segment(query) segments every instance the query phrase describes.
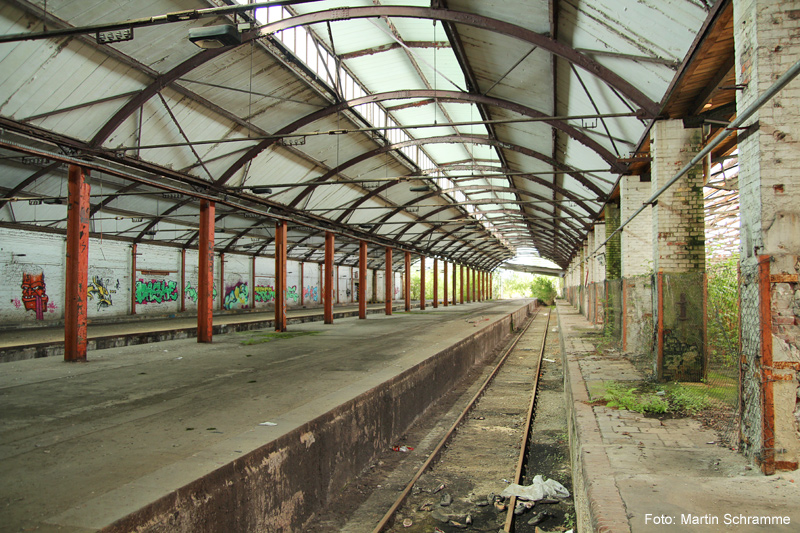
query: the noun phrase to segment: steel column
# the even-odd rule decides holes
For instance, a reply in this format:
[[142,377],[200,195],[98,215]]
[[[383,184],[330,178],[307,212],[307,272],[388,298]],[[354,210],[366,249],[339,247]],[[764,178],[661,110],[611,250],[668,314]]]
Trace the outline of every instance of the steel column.
[[288,230],[287,223],[285,220],[276,222],[275,239],[275,331],[284,333],[287,329],[286,308],[287,276],[287,236]]
[[[65,315],[64,360],[70,362],[79,362],[86,361],[87,345],[87,311],[88,257],[90,209],[90,185],[85,182],[86,175],[81,167],[70,164],[68,178],[68,195],[66,260]],[[46,311],[44,299],[36,296],[37,315]]]
[[460,264],[460,274],[459,278],[460,282],[460,302],[458,303],[464,304],[465,300],[465,287],[464,266]]
[[446,307],[448,306],[448,263],[445,261],[443,264],[443,306]]
[[359,282],[358,293],[359,315],[359,319],[366,319],[367,309],[366,287],[367,277],[367,242],[362,240],[359,247]]
[[181,284],[179,288],[180,298],[180,304],[179,311],[184,313],[185,309],[185,297],[186,275],[186,250],[184,247],[181,251],[181,267],[180,282]]
[[[250,285],[249,298],[248,303],[251,309],[256,309],[256,260],[257,256],[253,255],[251,259]],[[301,304],[302,302],[302,290],[301,292]],[[301,277],[302,280],[302,274]]]
[[131,315],[136,315],[136,296],[137,266],[137,244],[133,243],[131,247],[131,293],[130,297],[131,303]]
[[221,252],[219,255],[220,259],[220,270],[219,277],[220,287],[218,291],[219,301],[219,306],[221,310],[224,310],[225,294],[225,280],[224,276],[225,270],[225,253]]
[[433,308],[438,308],[438,300],[439,302],[438,293],[438,259],[434,257],[433,266],[433,300],[432,304]]
[[[304,261],[299,261],[300,276],[299,274],[300,284],[299,282],[300,288],[299,294],[300,302],[300,306],[304,308]],[[254,286],[255,288],[255,283]]]
[[406,312],[410,311],[411,307],[410,297],[411,292],[410,287],[410,265],[411,261],[410,252],[406,251],[404,257],[404,265],[405,269],[404,280],[404,290],[405,310]]
[[453,266],[452,281],[452,304],[455,305],[457,304],[457,279],[458,267],[454,262]]
[[213,276],[214,258],[214,237],[215,203],[207,200],[201,200],[200,207],[199,241],[198,258],[198,318],[197,338],[200,343],[212,343],[214,288]]
[[425,267],[425,256],[423,255],[420,259],[420,310],[425,310],[426,306],[425,283],[426,274]]
[[325,234],[325,245],[323,293],[324,303],[324,324],[333,324],[333,288],[335,272],[333,267],[334,257],[334,234],[328,230]]
[[385,276],[385,315],[392,315],[393,309],[393,282],[392,259],[392,249],[387,246],[385,253],[385,267],[386,271]]

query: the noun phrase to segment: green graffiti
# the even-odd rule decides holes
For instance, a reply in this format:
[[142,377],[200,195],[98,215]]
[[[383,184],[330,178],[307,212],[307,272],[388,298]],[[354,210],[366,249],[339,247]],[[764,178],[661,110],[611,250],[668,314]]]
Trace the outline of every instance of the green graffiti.
[[288,287],[286,296],[287,300],[291,300],[295,302],[299,302],[299,295],[296,286],[290,286],[292,287]]
[[177,282],[168,280],[153,280],[147,281],[140,279],[136,281],[135,296],[135,301],[140,304],[156,303],[160,303],[177,300],[179,295]]
[[[191,282],[187,282],[187,284],[184,290],[185,294],[185,297],[189,298],[192,302],[196,303],[198,299],[198,294],[197,289],[192,286]],[[213,298],[217,298],[216,297],[218,293],[217,292],[216,285],[214,285],[213,292]]]
[[275,292],[273,286],[255,286],[255,302],[267,302],[274,301],[275,297]]
[[246,308],[248,304],[248,284],[240,282],[235,285],[227,294],[223,303],[224,309],[229,310],[235,308],[237,305],[241,308]]

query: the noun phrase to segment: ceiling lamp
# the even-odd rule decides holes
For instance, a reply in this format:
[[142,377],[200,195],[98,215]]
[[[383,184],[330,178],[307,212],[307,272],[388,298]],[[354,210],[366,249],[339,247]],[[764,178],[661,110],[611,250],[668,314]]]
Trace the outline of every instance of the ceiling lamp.
[[268,187],[264,186],[254,186],[249,188],[253,194],[270,194],[272,193],[272,189]]
[[241,44],[241,36],[236,25],[219,25],[201,28],[193,28],[189,30],[188,39],[197,46],[204,49],[214,49],[226,46],[233,46]]

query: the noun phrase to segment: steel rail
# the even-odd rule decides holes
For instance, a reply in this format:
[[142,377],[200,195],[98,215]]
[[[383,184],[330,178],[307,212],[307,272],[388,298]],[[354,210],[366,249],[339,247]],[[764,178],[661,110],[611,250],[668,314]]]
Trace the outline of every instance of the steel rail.
[[[514,483],[521,484],[530,438],[534,415],[535,406],[538,395],[538,386],[543,356],[545,351],[550,319],[553,309],[548,312],[542,339],[541,348],[538,355],[532,386],[532,393],[526,420],[517,467],[514,479]],[[507,532],[512,532],[516,502],[516,496],[512,496],[509,502],[506,519],[503,530]]]
[[438,457],[455,432],[495,378],[520,340],[538,316],[539,308],[536,308],[534,313],[522,329],[513,340],[491,373],[463,410],[457,419],[451,426],[428,457],[409,482],[391,507],[382,518],[372,533],[382,533],[410,494],[414,486],[419,479]]

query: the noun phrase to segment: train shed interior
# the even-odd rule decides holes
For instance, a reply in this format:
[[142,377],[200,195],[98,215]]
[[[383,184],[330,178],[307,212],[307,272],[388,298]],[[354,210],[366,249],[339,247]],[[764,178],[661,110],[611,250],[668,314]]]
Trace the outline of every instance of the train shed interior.
[[[738,527],[800,523],[800,493],[793,483],[800,459],[800,4],[794,0],[155,0],[144,2],[5,0],[0,6],[0,332],[0,448],[4,486],[0,491],[0,531],[312,531],[322,512],[451,394],[472,395],[470,382],[496,359],[562,383],[577,531],[698,530],[731,511]],[[558,303],[508,297],[507,275],[515,271],[555,277]],[[654,409],[680,399],[682,417],[654,419]],[[471,524],[452,514],[437,526],[447,533]],[[716,478],[720,469],[743,478],[731,486]],[[410,532],[434,528],[414,513]],[[619,413],[625,391],[640,403]],[[760,489],[754,501],[744,497],[747,482]],[[509,518],[502,530],[529,531]],[[535,350],[542,362],[524,367]],[[711,494],[707,507],[697,486]]]

